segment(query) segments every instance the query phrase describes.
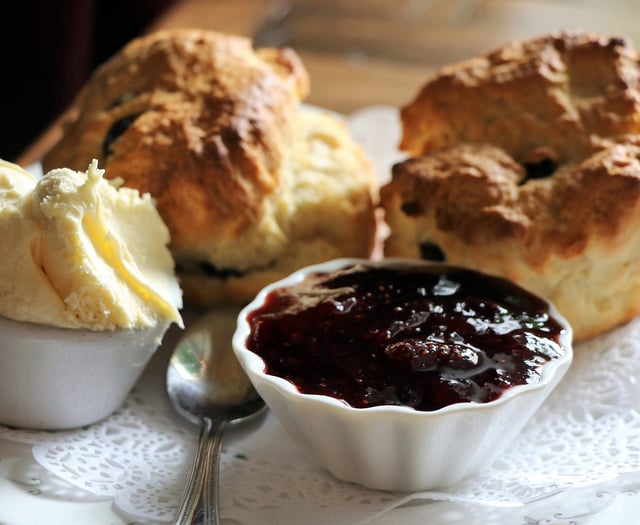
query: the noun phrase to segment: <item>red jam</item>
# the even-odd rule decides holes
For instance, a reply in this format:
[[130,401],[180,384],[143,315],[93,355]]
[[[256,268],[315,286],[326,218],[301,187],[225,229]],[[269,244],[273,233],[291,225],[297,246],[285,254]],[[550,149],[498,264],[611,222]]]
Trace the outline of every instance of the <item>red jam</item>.
[[264,359],[267,373],[287,379],[303,393],[327,395],[344,401],[353,407],[362,408],[384,405],[404,405],[423,411],[432,411],[459,402],[486,402],[497,399],[511,386],[538,382],[544,363],[563,354],[559,339],[564,328],[550,314],[547,303],[508,281],[467,270],[437,266],[404,266],[382,267],[355,265],[335,272],[311,274],[299,284],[274,290],[267,297],[263,305],[248,316],[251,330],[246,346]]

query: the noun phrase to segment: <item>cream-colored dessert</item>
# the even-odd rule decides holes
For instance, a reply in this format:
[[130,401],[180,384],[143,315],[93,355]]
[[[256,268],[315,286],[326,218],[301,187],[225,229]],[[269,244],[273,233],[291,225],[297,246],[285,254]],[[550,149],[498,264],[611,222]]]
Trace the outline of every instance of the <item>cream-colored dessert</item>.
[[182,325],[179,309],[182,305],[181,291],[175,275],[173,258],[168,250],[169,231],[157,212],[152,197],[103,178],[103,172],[93,160],[86,173],[64,169],[51,170],[40,180],[16,165],[0,160],[0,315],[10,319],[67,328],[87,328],[93,330],[138,329],[154,326],[159,323],[173,322]]

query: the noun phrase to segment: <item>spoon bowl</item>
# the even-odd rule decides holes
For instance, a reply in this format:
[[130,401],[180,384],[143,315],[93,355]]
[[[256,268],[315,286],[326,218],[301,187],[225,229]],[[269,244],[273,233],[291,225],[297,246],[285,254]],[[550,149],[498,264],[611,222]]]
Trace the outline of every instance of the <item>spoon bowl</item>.
[[265,404],[257,393],[234,355],[231,343],[238,311],[230,308],[212,311],[190,326],[178,343],[169,361],[166,379],[167,394],[176,411],[187,420],[201,427],[198,447],[175,523],[181,525],[194,523],[219,524],[219,465],[222,434],[226,426],[239,424],[265,411]]

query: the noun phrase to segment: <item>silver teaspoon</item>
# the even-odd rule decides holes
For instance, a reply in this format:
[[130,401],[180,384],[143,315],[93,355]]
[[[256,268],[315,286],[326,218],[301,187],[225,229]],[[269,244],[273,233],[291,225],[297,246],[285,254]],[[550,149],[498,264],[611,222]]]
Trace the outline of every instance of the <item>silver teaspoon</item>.
[[219,523],[219,466],[222,435],[226,425],[239,423],[263,411],[265,407],[264,402],[255,391],[236,359],[232,349],[231,341],[238,311],[230,309],[222,309],[206,314],[190,327],[178,343],[170,359],[167,371],[166,384],[169,399],[178,413],[189,421],[201,426],[198,447],[174,524],[181,525],[196,523],[210,525]]

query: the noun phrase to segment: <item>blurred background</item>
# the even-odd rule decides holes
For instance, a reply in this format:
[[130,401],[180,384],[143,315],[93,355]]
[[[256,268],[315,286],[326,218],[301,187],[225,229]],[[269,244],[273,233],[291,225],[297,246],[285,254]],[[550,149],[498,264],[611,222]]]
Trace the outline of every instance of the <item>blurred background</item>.
[[18,0],[1,4],[0,13],[4,28],[0,32],[2,75],[0,82],[0,158],[14,161],[37,141],[70,102],[93,70],[135,36],[162,27],[201,27],[249,36],[260,46],[291,46],[300,54],[311,76],[312,88],[308,103],[347,113],[372,104],[402,105],[410,100],[427,77],[441,65],[461,60],[491,49],[508,40],[532,37],[565,28],[578,28],[625,36],[640,46],[640,0],[112,0]]

